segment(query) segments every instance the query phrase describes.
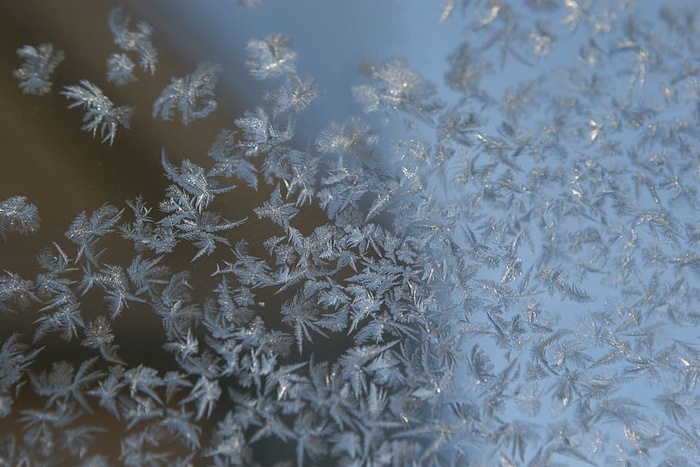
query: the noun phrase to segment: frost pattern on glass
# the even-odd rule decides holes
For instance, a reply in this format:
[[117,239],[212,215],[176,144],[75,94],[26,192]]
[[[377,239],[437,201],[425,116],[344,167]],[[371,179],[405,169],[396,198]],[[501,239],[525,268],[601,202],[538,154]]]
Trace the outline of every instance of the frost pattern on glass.
[[[694,465],[700,462],[698,310],[700,295],[700,230],[697,217],[698,154],[697,68],[691,59],[697,49],[696,14],[663,6],[654,20],[642,4],[538,1],[497,3],[454,0],[433,20],[465,22],[465,40],[445,53],[444,87],[428,81],[408,59],[393,57],[364,61],[352,91],[365,115],[325,124],[309,145],[295,146],[293,119],[319,94],[312,80],[298,78],[290,39],[279,36],[248,42],[248,69],[255,78],[285,77],[284,87],[269,92],[255,109],[246,111],[212,141],[207,167],[161,153],[161,165],[170,184],[157,210],[137,199],[79,214],[59,241],[40,253],[35,278],[4,271],[0,278],[0,312],[36,314],[33,335],[14,333],[0,345],[0,417],[15,420],[20,430],[2,435],[0,458],[8,464],[45,463],[152,465],[256,465],[263,459],[307,465]],[[154,117],[170,118],[177,107],[185,124],[210,113],[218,68],[203,64],[192,76],[174,79],[154,105]],[[117,332],[121,317],[136,312],[154,315],[173,367],[166,370],[127,360]],[[63,93],[88,109],[85,129],[111,140],[113,104],[89,81]],[[38,369],[33,362],[49,351],[54,336],[92,351],[82,362],[55,361]],[[264,197],[244,218],[228,221],[217,201],[254,191]],[[21,196],[0,203],[0,227],[7,230],[36,214]],[[118,460],[100,452],[100,441],[119,427]],[[133,245],[133,257],[109,258],[110,242],[125,240]],[[389,138],[373,113],[405,124]],[[175,247],[191,253],[192,271],[172,259]],[[196,268],[208,268],[209,281],[192,281]],[[307,211],[320,210],[322,221],[309,225]],[[21,394],[40,399],[41,404],[25,407]]]
[[35,47],[30,45],[25,45],[17,49],[17,55],[23,60],[23,64],[17,69],[13,71],[13,76],[20,81],[19,86],[25,94],[42,95],[47,94],[52,88],[51,76],[59,64],[64,60],[65,56],[64,51],[54,50],[53,44],[41,44]]

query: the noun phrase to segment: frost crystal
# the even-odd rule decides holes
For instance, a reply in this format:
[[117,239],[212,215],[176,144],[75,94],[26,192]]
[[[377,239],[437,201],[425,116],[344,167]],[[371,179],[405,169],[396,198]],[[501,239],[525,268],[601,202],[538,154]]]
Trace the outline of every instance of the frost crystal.
[[25,234],[30,233],[38,229],[40,225],[40,220],[37,206],[27,202],[27,198],[23,196],[14,196],[0,202],[0,237],[5,240],[7,233],[14,232]]
[[300,112],[310,105],[316,98],[321,91],[313,78],[306,78],[302,79],[295,75],[291,75],[286,78],[285,84],[280,87],[276,92],[268,93],[263,97],[272,105],[273,113],[276,116],[292,111],[297,113]]
[[155,73],[158,57],[157,52],[151,41],[152,29],[148,23],[143,21],[138,22],[135,31],[129,29],[130,18],[126,15],[121,7],[117,7],[110,11],[108,21],[109,27],[112,32],[114,39],[114,43],[125,51],[133,51],[139,54],[140,64],[143,70],[148,71],[151,75]]
[[30,45],[21,46],[17,51],[18,56],[25,61],[21,67],[13,71],[13,76],[20,81],[20,87],[25,94],[43,95],[49,92],[52,86],[50,78],[55,69],[64,59],[65,55],[63,51],[54,51],[53,44],[40,44],[36,48]]
[[319,135],[316,141],[316,145],[319,152],[323,154],[333,154],[352,155],[360,159],[370,160],[374,155],[375,147],[379,140],[377,132],[367,124],[355,117],[351,117],[343,124],[333,122],[324,130]]
[[81,107],[87,110],[83,118],[82,130],[90,132],[95,136],[99,127],[102,142],[108,141],[112,146],[119,125],[128,129],[134,111],[133,107],[127,106],[116,107],[95,84],[87,80],[81,80],[79,85],[65,86],[61,93],[68,99],[73,101],[68,108]]
[[361,65],[360,72],[368,77],[376,84],[372,86],[361,85],[353,87],[353,93],[364,111],[368,113],[377,111],[381,109],[387,111],[406,111],[420,117],[430,117],[443,108],[444,104],[437,95],[437,89],[435,85],[425,80],[417,73],[408,67],[406,60],[401,58],[395,58],[379,63],[367,61]]
[[131,59],[125,54],[112,54],[107,61],[107,80],[119,86],[122,85],[137,81],[137,79],[134,75],[133,72],[135,65]]
[[207,63],[200,63],[193,73],[181,78],[172,78],[170,84],[165,87],[153,105],[152,115],[154,119],[159,115],[164,120],[173,120],[174,109],[179,110],[182,124],[187,125],[192,121],[204,118],[217,109],[217,103],[214,99],[214,91],[221,68],[220,66]]

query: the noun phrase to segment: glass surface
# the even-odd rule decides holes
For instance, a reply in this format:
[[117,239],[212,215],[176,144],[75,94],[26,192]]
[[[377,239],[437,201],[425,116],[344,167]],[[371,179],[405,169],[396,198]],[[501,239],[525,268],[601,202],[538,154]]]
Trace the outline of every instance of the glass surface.
[[692,2],[578,1],[283,0],[102,2],[32,0],[0,3],[0,136],[3,143],[0,178],[0,465],[697,465],[700,461],[700,272],[698,207],[700,106],[698,19]]

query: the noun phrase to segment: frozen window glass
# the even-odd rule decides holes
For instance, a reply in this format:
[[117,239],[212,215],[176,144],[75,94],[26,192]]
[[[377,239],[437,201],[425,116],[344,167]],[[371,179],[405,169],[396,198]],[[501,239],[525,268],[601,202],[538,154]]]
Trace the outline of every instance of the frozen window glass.
[[700,458],[700,228],[697,203],[700,180],[700,67],[697,10],[692,2],[513,0],[357,0],[240,0],[236,2],[31,0],[0,5],[3,158],[0,162],[0,465],[288,465],[399,466],[698,465]]

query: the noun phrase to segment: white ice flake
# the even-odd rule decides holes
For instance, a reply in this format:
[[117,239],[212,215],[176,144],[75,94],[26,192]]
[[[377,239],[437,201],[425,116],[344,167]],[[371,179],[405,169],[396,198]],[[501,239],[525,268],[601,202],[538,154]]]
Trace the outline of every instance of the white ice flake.
[[65,56],[64,51],[54,50],[53,44],[41,44],[36,47],[29,45],[24,45],[17,50],[17,54],[24,61],[21,67],[13,71],[13,76],[20,81],[20,87],[25,94],[43,95],[48,93],[52,87],[51,76],[59,64],[64,60]]
[[84,116],[82,129],[96,135],[99,128],[102,143],[108,141],[112,145],[116,136],[118,125],[129,129],[134,108],[130,106],[115,106],[111,100],[93,83],[87,80],[81,80],[78,85],[64,87],[63,95],[68,99],[73,101],[68,108],[81,107],[87,111]]

